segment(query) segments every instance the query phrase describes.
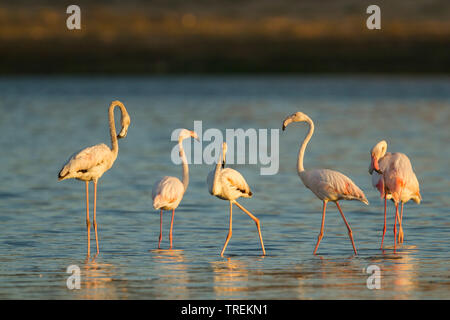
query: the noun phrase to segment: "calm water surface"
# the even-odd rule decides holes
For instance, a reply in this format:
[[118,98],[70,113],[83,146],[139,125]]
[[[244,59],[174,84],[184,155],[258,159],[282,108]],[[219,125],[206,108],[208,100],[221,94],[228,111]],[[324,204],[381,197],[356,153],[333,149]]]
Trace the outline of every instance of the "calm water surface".
[[[320,77],[267,77],[37,78],[0,78],[0,292],[0,299],[368,299],[450,299],[449,244],[450,218],[449,169],[450,78]],[[280,134],[280,167],[277,175],[260,176],[260,165],[236,165],[252,188],[255,197],[239,201],[261,219],[267,256],[262,256],[254,223],[236,208],[233,217],[233,235],[223,259],[219,255],[228,231],[228,203],[208,195],[205,179],[213,165],[190,165],[190,185],[175,215],[173,250],[168,250],[169,213],[165,214],[162,250],[158,250],[159,214],[151,208],[151,185],[163,175],[181,176],[181,168],[169,161],[173,145],[170,136],[175,127],[193,128],[193,120],[203,120],[203,130],[210,128],[280,128],[285,116],[299,110],[308,114],[315,121],[316,131],[306,151],[305,168],[334,168],[351,177],[366,193],[370,206],[357,202],[342,202],[342,207],[352,228],[359,254],[354,257],[345,226],[333,204],[329,205],[325,225],[325,234],[316,257],[312,253],[320,228],[322,204],[301,182],[296,173],[296,162],[299,145],[307,131],[307,125],[296,124]],[[125,102],[132,120],[127,138],[120,141],[119,156],[112,169],[100,179],[97,208],[101,254],[93,261],[86,261],[86,240],[84,183],[74,180],[57,182],[57,173],[69,155],[81,148],[102,142],[109,143],[106,108],[114,98]],[[383,218],[383,203],[371,185],[368,171],[369,149],[382,138],[389,142],[389,150],[403,152],[410,157],[421,186],[422,204],[407,203],[404,215],[405,243],[393,252],[393,205],[389,204],[386,250],[379,250]],[[366,288],[367,275],[363,270],[371,265],[380,266],[382,278],[380,291]],[[76,264],[81,268],[81,290],[68,290],[66,267]]]

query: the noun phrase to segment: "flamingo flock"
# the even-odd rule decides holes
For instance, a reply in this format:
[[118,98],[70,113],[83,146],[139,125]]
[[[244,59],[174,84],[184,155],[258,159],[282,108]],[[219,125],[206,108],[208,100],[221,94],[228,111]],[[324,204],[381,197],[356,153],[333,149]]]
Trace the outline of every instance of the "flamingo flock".
[[[118,139],[126,137],[130,121],[130,117],[123,103],[116,100],[111,103],[108,110],[111,147],[102,143],[81,150],[73,154],[59,171],[58,181],[74,178],[85,182],[86,202],[87,256],[90,257],[90,230],[91,226],[89,208],[89,181],[94,183],[94,199],[93,222],[96,244],[96,255],[99,255],[99,242],[96,215],[97,184],[102,175],[112,167],[118,155]],[[387,153],[387,142],[382,140],[371,149],[369,170],[372,180],[372,184],[379,192],[384,202],[384,224],[381,243],[382,250],[386,230],[387,200],[392,200],[395,206],[394,227],[394,252],[398,243],[404,243],[404,234],[402,226],[403,218],[403,205],[411,199],[419,205],[422,199],[418,181],[408,157],[404,153]],[[324,233],[325,215],[328,202],[334,202],[344,222],[355,256],[357,252],[352,230],[339,204],[340,200],[354,200],[369,204],[363,191],[348,177],[340,172],[328,169],[313,169],[305,170],[303,162],[306,148],[314,132],[314,122],[309,116],[301,112],[297,112],[284,119],[282,126],[283,132],[291,122],[306,122],[309,126],[309,131],[300,146],[297,162],[297,172],[302,182],[323,204],[321,227],[313,253],[316,254]],[[256,224],[263,257],[266,255],[261,229],[261,221],[235,200],[239,198],[251,198],[253,194],[241,173],[231,168],[225,168],[227,148],[225,141],[215,167],[208,175],[206,182],[210,194],[220,199],[229,201],[229,231],[220,254],[222,257],[232,236],[232,209],[234,204],[250,217]],[[163,211],[172,211],[171,225],[169,234],[170,250],[173,246],[173,227],[175,211],[181,202],[189,184],[189,166],[183,146],[184,139],[192,138],[199,140],[197,133],[183,128],[178,135],[179,154],[182,164],[182,180],[175,177],[165,176],[154,184],[152,191],[153,208],[160,211],[160,231],[157,249],[161,249]],[[114,114],[115,107],[119,107],[121,112],[121,129],[118,135],[116,132]],[[397,235],[397,222],[399,226]]]

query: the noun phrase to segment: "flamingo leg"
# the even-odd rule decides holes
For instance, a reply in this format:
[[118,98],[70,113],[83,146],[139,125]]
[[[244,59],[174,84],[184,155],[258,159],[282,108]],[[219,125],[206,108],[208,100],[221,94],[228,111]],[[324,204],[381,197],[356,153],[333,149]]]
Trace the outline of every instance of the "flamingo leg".
[[314,250],[313,255],[315,255],[321,241],[323,237],[324,226],[327,201],[323,201],[323,208],[322,219],[320,233],[319,233],[317,242]]
[[354,241],[352,234],[352,231],[346,219],[338,202],[336,200],[336,205],[339,210],[340,213],[345,223],[348,230],[348,232],[350,239],[351,240],[355,255],[357,252]]
[[97,181],[94,181],[94,207],[93,224],[95,233],[95,237],[97,250],[97,256],[99,253],[98,234],[97,230],[96,213],[96,207],[97,189]]
[[404,235],[402,226],[403,212],[403,208],[404,204],[405,203],[401,202],[401,209],[399,219],[399,228],[398,239],[398,243],[403,243]]
[[158,245],[158,249],[160,249],[160,245],[162,238],[162,229],[163,215],[163,211],[161,208],[160,215],[160,232]]
[[221,252],[221,256],[223,257],[224,252],[232,235],[232,201],[230,201],[230,216],[229,227],[229,231],[227,236],[226,241],[223,248]]
[[90,182],[86,181],[86,217],[87,235],[87,255],[89,258],[90,254],[90,230],[91,224],[89,218],[89,183]]
[[260,226],[260,220],[257,218],[252,214],[236,201],[233,202],[243,211],[250,216],[250,217],[256,224],[259,235],[259,238],[263,253],[263,255],[267,255],[266,254],[263,242]]
[[387,211],[386,213],[387,209],[387,198],[385,194],[384,201],[384,222],[383,233],[382,237],[381,248],[379,249],[383,249],[384,235],[385,237],[386,229],[386,217]]
[[174,217],[174,213],[175,209],[172,210],[172,215],[171,224],[169,237],[170,241],[170,250],[172,247],[172,233],[173,227]]
[[397,227],[398,211],[398,204],[396,201],[395,205],[396,209],[395,215],[394,232],[394,252],[396,248],[397,236]]

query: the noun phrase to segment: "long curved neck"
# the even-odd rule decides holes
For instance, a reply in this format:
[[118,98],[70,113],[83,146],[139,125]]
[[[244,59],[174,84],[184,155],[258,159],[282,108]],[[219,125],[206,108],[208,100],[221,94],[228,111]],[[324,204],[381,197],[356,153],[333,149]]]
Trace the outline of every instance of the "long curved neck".
[[313,121],[309,118],[305,121],[309,124],[310,128],[308,133],[303,141],[303,142],[300,148],[298,156],[297,167],[298,173],[305,171],[303,164],[304,155],[306,147],[313,134],[314,130],[314,125]]
[[114,108],[119,105],[112,103],[109,108],[109,125],[110,129],[111,145],[111,149],[116,155],[118,152],[118,142],[116,130],[115,126],[114,109]]
[[225,154],[223,149],[222,148],[222,152],[217,162],[215,170],[213,185],[213,194],[216,194],[215,189],[216,191],[217,186],[219,186],[219,181],[218,181],[223,167],[224,167],[225,158]]
[[123,115],[125,110],[125,106],[119,101],[116,101],[112,102],[109,108],[109,122],[111,141],[111,149],[113,153],[117,155],[118,151],[118,142],[116,129],[115,124],[114,110],[116,106],[120,107],[122,115]]
[[180,140],[179,143],[180,156],[182,161],[182,181],[184,188],[185,192],[187,188],[189,183],[189,170],[187,160],[182,144],[182,140]]

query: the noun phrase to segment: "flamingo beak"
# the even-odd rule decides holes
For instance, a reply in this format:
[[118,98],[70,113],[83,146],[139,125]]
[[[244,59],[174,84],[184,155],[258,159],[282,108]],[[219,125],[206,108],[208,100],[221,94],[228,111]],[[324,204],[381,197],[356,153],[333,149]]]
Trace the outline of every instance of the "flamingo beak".
[[191,131],[191,137],[198,141],[200,141],[200,140],[196,132],[195,131]]
[[384,173],[380,170],[377,158],[373,155],[371,157],[371,163],[369,169],[369,173],[372,174],[374,170],[375,171],[380,174]]
[[291,117],[286,118],[283,122],[282,129],[284,132],[286,128],[292,121],[293,121]]
[[117,136],[118,140],[119,139],[126,137],[128,129],[128,127],[123,127],[121,131]]

